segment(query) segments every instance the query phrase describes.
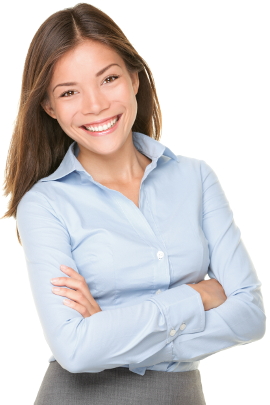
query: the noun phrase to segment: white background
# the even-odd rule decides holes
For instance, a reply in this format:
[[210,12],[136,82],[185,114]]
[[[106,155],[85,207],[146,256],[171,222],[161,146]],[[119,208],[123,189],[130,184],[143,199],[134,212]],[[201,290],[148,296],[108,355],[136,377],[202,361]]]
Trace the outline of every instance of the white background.
[[[178,154],[205,160],[216,172],[234,213],[235,220],[242,233],[242,239],[246,246],[261,280],[266,312],[269,313],[269,229],[270,225],[269,210],[270,205],[269,188],[269,134],[270,60],[269,56],[270,34],[270,1],[229,0],[223,1],[145,1],[107,0],[103,1],[91,1],[93,5],[100,8],[115,20],[137,50],[150,66],[154,76],[162,109],[164,122],[161,142]],[[33,404],[48,364],[51,352],[45,340],[32,298],[23,251],[16,238],[14,218],[0,220],[1,272],[1,330],[1,369],[4,374],[1,399],[6,395],[5,404]],[[43,21],[54,12],[77,4],[69,0],[48,2],[20,1],[16,0],[1,6],[1,121],[0,180],[3,185],[5,164],[18,104],[24,59],[32,37]],[[269,404],[269,332],[262,339],[251,344],[231,348],[201,361],[200,370],[207,405],[229,405]],[[5,213],[8,199],[0,195],[0,217]]]

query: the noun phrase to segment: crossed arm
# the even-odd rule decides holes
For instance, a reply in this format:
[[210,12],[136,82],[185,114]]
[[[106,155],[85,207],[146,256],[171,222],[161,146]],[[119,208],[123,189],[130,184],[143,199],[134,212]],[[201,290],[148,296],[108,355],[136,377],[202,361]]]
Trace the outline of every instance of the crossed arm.
[[[42,194],[31,190],[22,198],[17,211],[17,223],[25,254],[33,295],[46,339],[57,361],[70,372],[97,372],[127,364],[139,367],[156,364],[156,355],[163,352],[169,343],[174,342],[174,356],[161,361],[196,361],[234,345],[249,343],[262,337],[265,332],[265,316],[259,281],[252,263],[241,240],[239,229],[235,226],[231,210],[215,174],[205,162],[201,161],[201,169],[203,189],[203,218],[202,227],[208,241],[211,261],[209,269],[210,280],[205,280],[197,284],[182,285],[163,292],[148,299],[140,304],[103,311],[93,298],[72,257],[68,232]],[[60,277],[59,287],[63,291],[58,294],[52,292],[51,277]],[[63,305],[63,297],[67,297],[74,307]],[[70,267],[63,273],[60,269],[61,264]],[[187,326],[184,330],[180,328],[183,323]],[[170,334],[172,330],[176,331],[175,335]]]
[[[69,277],[62,277],[51,279],[51,283],[56,286],[52,288],[52,292],[60,296],[68,297],[69,299],[64,300],[63,304],[67,305],[80,313],[85,318],[90,316],[102,310],[93,297],[85,280],[85,278],[70,267],[62,265],[59,268]],[[227,298],[224,290],[221,284],[215,279],[211,279],[207,280],[204,280],[196,284],[186,284],[200,293],[204,308],[205,311],[215,308],[224,303]]]

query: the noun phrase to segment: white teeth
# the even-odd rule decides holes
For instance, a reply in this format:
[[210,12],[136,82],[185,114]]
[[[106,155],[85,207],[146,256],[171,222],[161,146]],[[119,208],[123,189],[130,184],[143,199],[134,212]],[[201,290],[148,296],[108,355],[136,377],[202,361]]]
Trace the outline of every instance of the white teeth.
[[104,131],[105,130],[111,127],[117,122],[117,118],[115,118],[108,123],[108,124],[96,126],[92,126],[86,127],[89,131],[96,132]]

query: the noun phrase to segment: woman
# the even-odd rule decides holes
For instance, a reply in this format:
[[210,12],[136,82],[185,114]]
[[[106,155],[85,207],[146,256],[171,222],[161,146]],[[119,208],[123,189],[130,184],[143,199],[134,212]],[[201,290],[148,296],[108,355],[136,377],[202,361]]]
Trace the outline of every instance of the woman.
[[[43,23],[32,40],[25,63],[20,108],[7,163],[6,194],[12,195],[7,216],[16,216],[18,238],[24,249],[32,291],[45,336],[53,354],[34,404],[165,404],[198,405],[205,404],[198,366],[201,359],[232,346],[249,343],[263,337],[265,330],[265,317],[259,279],[242,241],[227,200],[214,172],[205,161],[177,155],[160,143],[161,114],[151,71],[115,23],[104,13],[87,3],[54,14]],[[208,273],[210,280],[203,280]]]

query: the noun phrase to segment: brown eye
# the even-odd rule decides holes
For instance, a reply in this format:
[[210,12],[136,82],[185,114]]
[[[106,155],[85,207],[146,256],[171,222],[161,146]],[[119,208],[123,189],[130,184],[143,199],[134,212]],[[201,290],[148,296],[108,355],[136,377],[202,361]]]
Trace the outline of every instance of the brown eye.
[[112,76],[107,77],[104,81],[104,83],[109,83],[117,79],[119,76],[114,75]]
[[73,91],[69,90],[71,91],[64,92],[61,96],[62,97],[69,97],[73,95],[73,94],[77,92]]

